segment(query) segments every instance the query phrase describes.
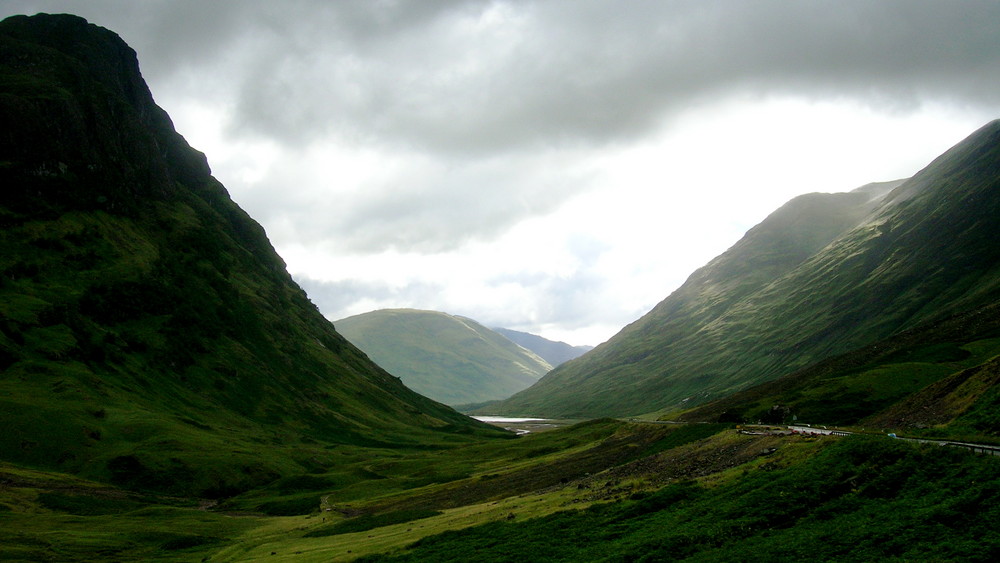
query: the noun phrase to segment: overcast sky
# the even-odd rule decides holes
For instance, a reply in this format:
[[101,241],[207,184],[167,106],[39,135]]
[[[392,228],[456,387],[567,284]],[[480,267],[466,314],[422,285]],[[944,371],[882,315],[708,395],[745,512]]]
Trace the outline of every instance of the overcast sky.
[[262,224],[293,275],[330,320],[390,306],[438,310],[575,344],[598,344],[637,319],[786,200],[802,193],[848,191],[866,183],[908,177],[977,128],[1000,115],[1000,2],[834,0],[828,1],[375,1],[5,1],[0,4],[0,15],[71,12],[116,32],[135,49],[151,92],[192,146],[206,153],[214,173],[243,208]]

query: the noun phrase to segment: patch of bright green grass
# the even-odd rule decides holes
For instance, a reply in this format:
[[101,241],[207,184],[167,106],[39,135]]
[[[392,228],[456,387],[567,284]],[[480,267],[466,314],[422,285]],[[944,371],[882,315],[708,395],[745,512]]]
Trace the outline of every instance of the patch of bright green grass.
[[410,522],[439,515],[443,513],[436,510],[404,510],[369,516],[362,516],[339,522],[332,525],[311,530],[302,537],[323,537],[351,533],[362,532],[386,526]]
[[197,509],[196,500],[140,495],[63,474],[35,470],[4,464],[0,466],[0,478],[5,484],[0,493],[0,549],[0,560],[86,561],[105,560],[201,560],[221,544],[230,543],[248,530],[260,525],[259,521],[234,518]]

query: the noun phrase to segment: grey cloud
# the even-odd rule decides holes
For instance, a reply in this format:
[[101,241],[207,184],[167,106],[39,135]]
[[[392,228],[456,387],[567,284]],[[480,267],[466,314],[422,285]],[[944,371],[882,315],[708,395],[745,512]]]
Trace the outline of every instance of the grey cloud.
[[398,250],[431,253],[453,250],[472,240],[488,240],[505,231],[512,225],[529,217],[548,214],[573,195],[586,190],[588,186],[571,171],[565,171],[567,178],[546,178],[544,171],[530,171],[542,176],[542,180],[491,166],[474,166],[433,180],[440,182],[428,185],[421,181],[398,186],[393,191],[375,194],[356,203],[336,226],[339,238],[355,251],[371,251],[393,248]]
[[[413,20],[396,19],[393,26],[363,26],[342,36],[319,34],[318,25],[336,26],[346,9],[318,15],[307,53],[277,50],[241,83],[239,120],[244,126],[289,142],[315,134],[346,134],[368,143],[401,143],[431,152],[497,152],[517,148],[624,141],[644,132],[693,102],[735,91],[814,95],[836,93],[875,103],[903,99],[915,105],[935,97],[955,97],[971,103],[996,104],[1000,98],[995,82],[1000,70],[1000,43],[991,23],[1000,21],[1000,3],[862,2],[812,3],[762,2],[617,3],[576,1],[456,4],[437,6]],[[492,10],[510,20],[476,33],[458,32]]]
[[989,1],[949,2],[918,0],[813,2],[704,0],[686,2],[636,1],[625,4],[599,0],[549,1],[325,2],[299,0],[288,2],[96,2],[14,1],[4,11],[72,10],[121,32],[141,52],[144,68],[155,80],[185,71],[224,91],[235,104],[232,131],[250,131],[293,145],[332,134],[362,143],[400,145],[423,151],[476,154],[626,141],[649,130],[691,104],[729,93],[836,95],[908,109],[933,98],[993,106],[1000,102],[1000,40],[994,26],[1000,19],[1000,3]]
[[[279,214],[297,224],[314,223],[306,238],[333,238],[351,251],[393,248],[431,252],[455,248],[470,239],[489,239],[525,217],[544,214],[585,188],[586,181],[547,159],[556,149],[585,156],[590,149],[635,139],[689,106],[734,92],[754,95],[787,94],[848,97],[905,111],[930,99],[997,106],[1000,100],[1000,33],[1000,3],[993,1],[946,2],[919,0],[809,2],[709,0],[683,2],[635,1],[625,4],[598,0],[472,1],[248,1],[244,2],[12,0],[0,6],[0,12],[73,11],[121,33],[140,53],[140,61],[157,98],[213,96],[231,108],[231,135],[259,134],[295,151],[320,138],[441,157],[454,168],[422,180],[402,176],[395,185],[378,186],[345,202],[326,197],[309,208],[271,195],[288,193],[288,172],[261,185],[255,214],[265,223]],[[329,184],[339,182],[335,170],[331,170]]]
[[[337,191],[338,176],[334,168],[326,180],[330,185],[328,191],[310,191],[306,186],[290,191],[287,186],[295,180],[285,175],[270,177],[255,189],[240,195],[240,204],[265,225],[283,224],[295,229],[295,240],[323,240],[340,251],[351,253],[369,253],[390,250],[427,254],[446,252],[459,248],[470,242],[492,240],[522,220],[551,213],[567,201],[593,188],[591,171],[584,165],[569,163],[553,155],[517,155],[506,158],[482,159],[469,162],[450,161],[417,166],[417,173],[407,166],[379,184],[343,194]],[[281,235],[277,230],[271,230],[272,237]]]
[[185,0],[130,2],[118,0],[90,0],[83,2],[68,0],[7,0],[0,8],[0,17],[18,13],[28,15],[40,12],[77,14],[96,24],[114,31],[138,52],[144,76],[148,80],[168,76],[181,69],[196,67],[225,55],[247,24],[250,13],[241,10],[234,10],[232,4],[224,2],[205,2],[197,0]]

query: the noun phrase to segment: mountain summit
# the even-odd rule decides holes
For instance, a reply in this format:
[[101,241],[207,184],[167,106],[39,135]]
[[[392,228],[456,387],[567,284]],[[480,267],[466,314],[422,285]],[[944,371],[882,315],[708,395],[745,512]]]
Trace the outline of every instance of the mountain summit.
[[540,416],[583,417],[636,414],[697,404],[781,375],[913,327],[990,303],[1000,298],[1000,127],[1000,121],[990,122],[906,181],[869,185],[849,193],[805,195],[795,198],[748,232],[736,245],[691,275],[685,283],[649,313],[585,356],[556,368],[535,385],[504,402],[504,412]]
[[534,383],[553,367],[539,356],[496,332],[471,319],[439,312],[408,309],[386,309],[362,314],[335,321],[339,331],[381,366],[400,377],[405,384],[420,393],[447,404],[458,405],[504,399]]
[[0,23],[0,359],[0,457],[4,461],[72,473],[128,487],[183,494],[226,495],[290,474],[305,473],[336,463],[335,446],[396,447],[457,439],[460,434],[495,431],[413,392],[341,337],[293,281],[260,227],[237,206],[210,173],[206,158],[176,133],[167,114],[156,105],[139,72],[136,54],[115,34],[73,15],[14,16]]

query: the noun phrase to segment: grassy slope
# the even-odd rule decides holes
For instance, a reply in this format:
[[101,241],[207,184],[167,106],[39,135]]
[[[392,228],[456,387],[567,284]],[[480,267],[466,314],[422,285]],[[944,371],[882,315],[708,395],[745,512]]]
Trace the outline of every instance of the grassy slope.
[[[733,247],[692,274],[684,285],[645,316],[584,356],[559,367],[531,389],[512,398],[504,404],[508,412],[612,412],[621,409],[621,404],[633,405],[631,414],[652,410],[659,395],[645,393],[648,374],[658,372],[663,355],[692,341],[701,325],[721,317],[736,304],[785,275],[861,220],[873,207],[872,196],[883,195],[898,182],[863,188],[847,194],[809,194],[792,200],[751,230]],[[683,381],[679,385],[686,394],[697,393],[691,384]],[[579,387],[584,390],[577,396],[569,396],[568,391]],[[614,382],[614,393],[605,388]]]
[[5,485],[0,492],[0,560],[37,561],[190,560],[192,551],[217,549],[226,542],[259,526],[259,522],[231,517],[198,509],[197,501],[137,494],[63,474],[40,471],[0,464],[0,475]]
[[[936,406],[941,400],[939,389],[961,374],[993,361],[1000,352],[1000,304],[992,304],[936,322],[929,323],[840,356],[823,361],[786,376],[770,381],[681,413],[671,413],[667,416],[681,420],[708,420],[789,422],[795,417],[798,421],[898,429],[939,424],[951,421],[959,413],[953,407],[942,411]],[[997,434],[1000,428],[980,428],[980,435]],[[888,407],[893,412],[875,416]],[[929,416],[931,403],[936,416]]]
[[562,512],[524,522],[495,521],[468,530],[438,535],[411,544],[405,553],[394,557],[370,557],[364,561],[754,561],[993,560],[1000,556],[1000,536],[993,525],[1000,498],[1000,462],[933,446],[919,448],[882,439],[851,438],[840,441],[791,466],[768,463],[746,468],[740,476],[714,483],[678,482],[651,495],[616,504],[597,505],[583,511]]
[[535,354],[515,344],[508,339],[470,319],[437,312],[406,309],[390,309],[371,312],[336,321],[335,325],[342,334],[364,351],[379,365],[401,378],[406,385],[424,395],[451,405],[502,399],[529,386],[550,370],[551,366]]
[[1000,443],[1000,422],[998,405],[1000,396],[1000,338],[985,342],[976,342],[966,348],[988,347],[994,354],[989,360],[952,374],[933,383],[863,422],[871,426],[914,429],[912,433],[947,437],[956,440]]
[[983,127],[893,192],[874,215],[855,214],[856,205],[830,211],[830,196],[816,196],[818,207],[800,209],[805,200],[794,200],[753,230],[735,247],[696,273],[683,286],[650,313],[589,354],[557,368],[536,385],[505,402],[504,411],[559,416],[642,413],[677,406],[686,398],[695,403],[724,395],[930,321],[996,301],[1000,285],[1000,248],[995,243],[995,233],[1000,231],[1000,199],[996,188],[1000,178],[1000,122]]
[[[721,426],[632,424],[604,420],[496,444],[383,458],[357,459],[339,468],[340,474],[319,474],[287,480],[206,511],[188,500],[129,493],[62,475],[0,466],[6,485],[0,494],[0,558],[80,560],[347,561],[362,557],[423,561],[560,561],[802,559],[836,561],[886,559],[990,560],[1000,547],[993,525],[1000,487],[1000,460],[948,448],[901,443],[882,437],[820,438],[742,435]],[[245,511],[240,502],[288,502],[298,496],[309,498],[292,516],[269,516]]]
[[[672,473],[660,470],[628,469],[651,455],[662,456],[685,449],[691,459],[731,446],[734,440],[757,444],[757,439],[727,433],[720,443],[703,441],[719,431],[719,426],[632,425],[609,420],[600,420],[516,440],[440,450],[402,452],[396,449],[366,452],[343,450],[344,461],[328,472],[288,478],[215,506],[207,513],[194,500],[133,493],[64,475],[6,467],[0,468],[7,486],[0,494],[0,519],[9,525],[0,533],[1,557],[21,553],[27,558],[82,560],[98,551],[121,558],[199,559],[210,554],[213,560],[250,560],[275,552],[290,558],[300,551],[312,552],[317,560],[341,559],[349,552],[373,552],[400,546],[437,531],[461,528],[498,518],[530,518],[571,506],[584,507],[596,501],[621,500],[633,492],[660,485],[665,475],[681,476],[686,463]],[[757,458],[757,446],[746,445],[743,461]],[[740,460],[721,460],[710,472],[737,465]]]
[[259,226],[230,200],[224,188],[210,176],[204,156],[188,147],[153,101],[139,75],[134,53],[112,33],[72,17],[8,18],[0,26],[0,122],[11,135],[0,138],[0,249],[0,453],[5,461],[72,473],[132,488],[222,497],[281,477],[337,463],[330,448],[443,445],[496,432],[416,393],[376,366],[338,334],[293,282]]

